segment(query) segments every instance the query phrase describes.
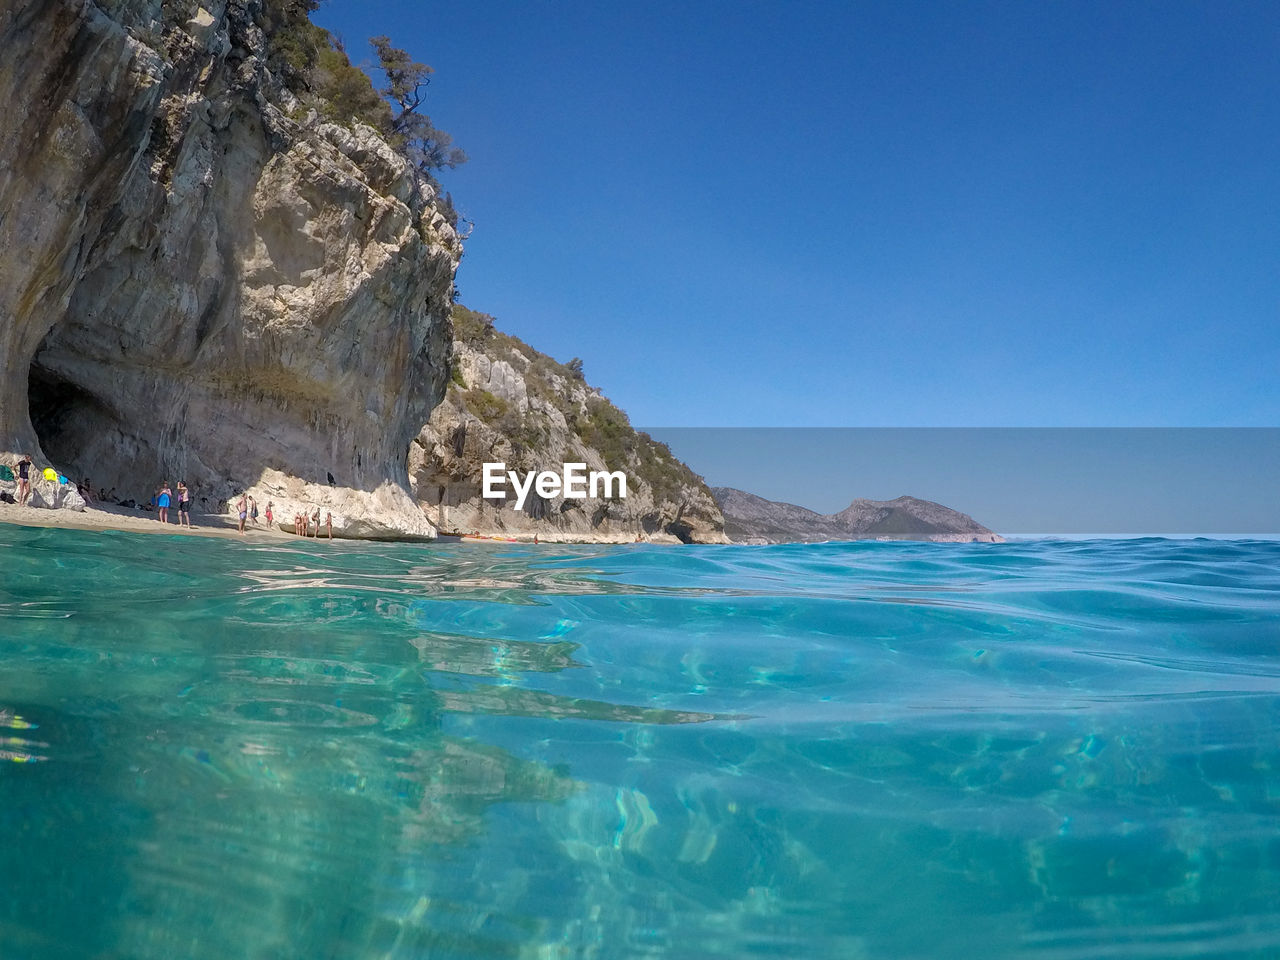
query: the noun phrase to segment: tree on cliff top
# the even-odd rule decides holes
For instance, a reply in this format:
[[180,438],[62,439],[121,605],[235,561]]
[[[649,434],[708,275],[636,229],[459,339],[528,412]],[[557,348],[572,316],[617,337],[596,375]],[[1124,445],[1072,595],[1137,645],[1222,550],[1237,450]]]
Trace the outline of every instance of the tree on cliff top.
[[370,42],[378,58],[378,67],[386,76],[387,86],[376,90],[368,74],[351,63],[340,39],[310,21],[310,15],[319,7],[319,0],[264,0],[256,20],[268,40],[270,66],[283,78],[286,86],[308,106],[315,106],[325,119],[339,123],[361,122],[373,127],[396,147],[432,182],[431,171],[455,167],[467,160],[465,152],[453,145],[451,135],[435,126],[422,109],[433,69],[412,59],[406,51],[392,47],[388,36],[374,36]]
[[379,59],[379,65],[387,80],[387,86],[378,91],[400,108],[391,121],[392,136],[423,173],[448,167],[452,169],[468,160],[465,152],[452,144],[452,138],[448,133],[435,127],[429,116],[418,111],[425,101],[425,89],[429,84],[433,69],[428,65],[413,61],[406,51],[392,47],[388,36],[375,36],[370,41]]

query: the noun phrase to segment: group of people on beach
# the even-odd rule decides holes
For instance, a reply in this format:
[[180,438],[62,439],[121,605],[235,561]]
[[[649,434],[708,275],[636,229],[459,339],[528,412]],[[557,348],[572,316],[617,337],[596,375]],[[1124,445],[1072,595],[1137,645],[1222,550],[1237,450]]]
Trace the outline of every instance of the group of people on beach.
[[[312,515],[308,516],[305,512],[296,513],[294,517],[294,533],[298,535],[319,538],[322,530],[327,529],[328,539],[333,540],[333,520],[331,511],[326,514],[324,527],[321,523],[321,510],[317,507]],[[256,499],[247,493],[243,493],[237,503],[236,507],[238,518],[238,532],[244,535],[248,523],[258,524],[259,513]],[[273,501],[268,501],[264,512],[266,524],[269,529],[274,527]]]
[[[238,518],[238,532],[244,534],[246,530],[246,523],[250,522],[256,526],[259,522],[259,512],[256,498],[244,492],[237,504]],[[265,511],[265,516],[267,527],[271,527],[273,523],[273,501],[268,501]]]
[[[174,488],[166,481],[157,487],[149,503],[136,505],[138,509],[156,512],[158,522],[168,524],[170,511],[176,506],[178,526],[193,528],[190,517],[192,497],[191,491],[183,481],[179,481]],[[30,456],[24,453],[12,467],[0,464],[0,470],[16,482],[16,495],[10,502],[25,506],[31,497],[32,483],[38,474]],[[305,511],[294,514],[294,533],[300,536],[318,538],[324,533],[328,539],[333,540],[333,515],[327,511],[322,524],[320,507],[316,507],[310,516]],[[238,533],[245,534],[247,524],[259,524],[259,511],[256,499],[245,491],[240,497],[236,505],[238,516]],[[111,501],[123,506],[134,507],[134,501],[118,501],[114,496],[114,490],[95,493],[88,477],[74,485],[87,503]],[[265,520],[268,530],[274,527],[273,501],[268,501],[265,508]]]
[[191,528],[190,513],[191,496],[189,488],[180,480],[176,486],[176,496],[166,480],[157,490],[153,498],[157,513],[157,520],[162,523],[169,523],[169,510],[176,498],[178,514],[178,525]]
[[[295,514],[294,521],[294,533],[300,536],[319,538],[322,530],[320,509],[317,507],[312,515],[308,516],[305,512]],[[327,532],[328,539],[333,540],[333,525],[331,512],[326,512],[324,528]]]

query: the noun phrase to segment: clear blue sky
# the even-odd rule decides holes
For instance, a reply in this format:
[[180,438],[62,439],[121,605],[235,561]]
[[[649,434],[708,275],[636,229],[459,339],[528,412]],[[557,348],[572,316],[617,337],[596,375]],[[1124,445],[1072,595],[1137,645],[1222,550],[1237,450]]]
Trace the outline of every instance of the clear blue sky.
[[925,426],[1278,425],[1280,410],[1280,3],[897,2],[456,2],[327,0],[315,19],[341,35],[357,61],[370,61],[364,39],[380,32],[436,68],[429,113],[473,158],[441,176],[463,214],[477,223],[458,280],[465,304],[495,314],[501,327],[560,359],[582,356],[588,376],[643,426]]

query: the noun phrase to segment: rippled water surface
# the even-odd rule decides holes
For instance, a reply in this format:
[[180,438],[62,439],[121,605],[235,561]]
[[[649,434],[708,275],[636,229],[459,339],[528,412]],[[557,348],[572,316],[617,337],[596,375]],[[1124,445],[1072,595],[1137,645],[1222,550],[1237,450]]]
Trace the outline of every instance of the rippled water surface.
[[689,548],[246,543],[0,526],[0,757],[0,956],[5,960],[146,960],[655,957],[957,958],[1276,957],[1280,939],[1280,543],[1170,540]]

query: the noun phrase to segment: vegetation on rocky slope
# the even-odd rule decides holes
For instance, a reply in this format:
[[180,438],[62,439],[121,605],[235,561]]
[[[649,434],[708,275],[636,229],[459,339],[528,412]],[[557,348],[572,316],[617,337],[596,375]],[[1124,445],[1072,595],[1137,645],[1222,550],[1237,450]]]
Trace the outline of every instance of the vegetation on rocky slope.
[[[453,145],[451,135],[438,128],[422,109],[433,68],[413,60],[406,51],[392,46],[388,36],[372,37],[369,42],[377,58],[377,68],[386,79],[386,87],[377,88],[367,72],[353,64],[340,40],[310,20],[310,15],[318,6],[318,0],[265,0],[256,21],[268,40],[270,67],[305,109],[315,109],[324,120],[340,124],[362,123],[370,127],[407,158],[427,181],[438,188],[433,172],[460,165],[468,160],[464,151]],[[442,206],[453,227],[458,224],[450,195],[442,195]]]
[[581,361],[561,363],[496,327],[492,316],[456,304],[453,311],[455,354],[451,379],[445,399],[420,438],[416,454],[411,454],[411,471],[419,485],[419,495],[427,504],[450,503],[457,516],[480,526],[494,518],[479,499],[479,460],[502,460],[515,469],[550,469],[563,462],[582,461],[599,468],[624,471],[628,478],[628,501],[593,505],[570,501],[538,505],[522,519],[503,513],[505,524],[538,520],[565,533],[664,534],[685,539],[721,538],[721,519],[704,481],[674,456],[666,445],[633,428],[626,414],[583,380]]
[[[701,478],[675,457],[667,445],[633,428],[626,413],[584,382],[581,361],[561,363],[511,335],[497,329],[493,317],[456,303],[452,312],[455,340],[482,352],[494,360],[505,360],[522,372],[529,396],[557,408],[578,439],[598,452],[609,468],[632,468],[638,479],[650,486],[656,499],[676,497],[682,487],[693,485],[707,490]],[[532,406],[523,414],[491,392],[466,385],[460,374],[451,380],[450,392],[460,396],[465,407],[481,420],[531,447],[550,433],[546,413]],[[584,394],[580,400],[574,397],[575,391]],[[579,391],[569,389],[577,384]]]

